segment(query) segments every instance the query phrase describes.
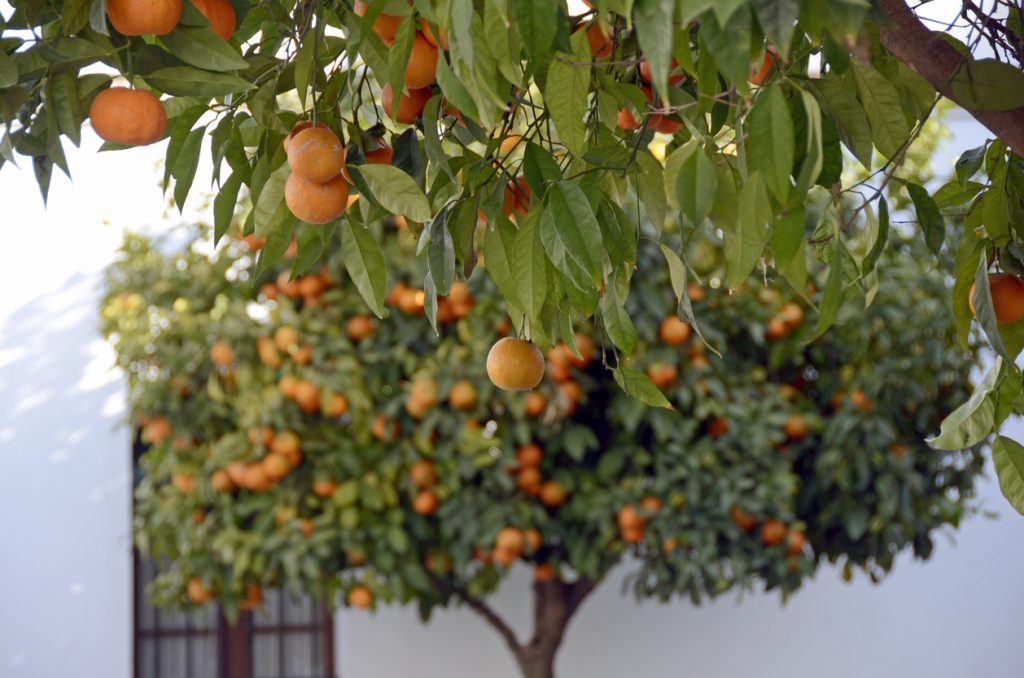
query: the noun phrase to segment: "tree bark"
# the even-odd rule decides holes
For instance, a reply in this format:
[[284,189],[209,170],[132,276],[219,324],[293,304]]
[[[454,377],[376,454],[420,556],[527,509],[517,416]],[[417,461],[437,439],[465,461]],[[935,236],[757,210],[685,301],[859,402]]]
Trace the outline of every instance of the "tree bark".
[[582,579],[569,584],[556,579],[551,581],[534,583],[534,631],[529,643],[520,643],[511,629],[496,613],[484,603],[458,590],[454,591],[459,598],[497,630],[509,647],[519,666],[524,678],[554,678],[554,660],[570,620],[584,600],[595,588],[595,583]]
[[1024,107],[1008,111],[991,111],[973,110],[957,99],[950,84],[953,77],[964,62],[964,58],[955,48],[925,26],[903,0],[879,0],[879,6],[892,23],[881,28],[881,40],[886,49],[911,67],[934,87],[942,95],[960,105],[1018,155],[1024,156]]

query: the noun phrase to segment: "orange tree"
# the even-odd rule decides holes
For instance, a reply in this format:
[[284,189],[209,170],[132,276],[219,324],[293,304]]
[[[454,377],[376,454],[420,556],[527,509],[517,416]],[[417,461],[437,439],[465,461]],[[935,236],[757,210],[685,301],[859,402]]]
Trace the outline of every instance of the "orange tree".
[[[231,614],[257,606],[264,586],[287,587],[360,608],[384,602],[417,603],[425,620],[436,606],[465,603],[502,634],[527,678],[553,676],[554,656],[569,620],[585,597],[621,562],[638,597],[706,599],[738,588],[761,586],[789,595],[824,562],[841,563],[849,576],[860,567],[877,582],[902,551],[928,558],[934,529],[956,525],[972,507],[973,482],[983,463],[976,449],[936,453],[921,440],[970,391],[966,378],[975,358],[956,347],[947,284],[911,239],[882,256],[887,268],[871,308],[819,338],[805,300],[753,280],[735,289],[680,289],[683,277],[650,264],[663,256],[657,243],[642,239],[635,254],[640,264],[624,312],[637,321],[630,360],[619,358],[608,337],[588,322],[576,327],[577,356],[560,342],[548,350],[544,382],[527,394],[498,390],[486,376],[481,354],[511,327],[487,276],[475,275],[440,298],[418,288],[427,264],[413,255],[419,238],[400,220],[385,219],[371,227],[396,277],[378,321],[343,261],[352,255],[334,243],[324,266],[293,280],[280,266],[251,281],[252,242],[237,234],[212,255],[195,243],[176,253],[131,235],[109,273],[101,323],[128,375],[131,416],[149,447],[141,459],[135,499],[135,538],[140,550],[167,564],[152,593],[164,605],[191,605],[219,599]],[[485,600],[516,562],[534,568],[535,627],[531,639],[522,642]],[[676,315],[677,294],[689,298],[711,344],[729,348],[725,359],[717,358]],[[705,275],[721,275],[723,265],[713,244],[698,240],[684,249]],[[437,334],[424,314],[436,303]],[[805,294],[819,303],[823,294],[811,285]]]
[[[488,255],[495,294],[507,302],[516,335],[542,346],[571,339],[580,323],[596,322],[619,354],[628,355],[635,345],[634,319],[628,314],[631,273],[639,263],[629,240],[641,215],[660,227],[680,225],[699,237],[722,231],[726,286],[737,289],[756,268],[769,280],[803,290],[808,277],[832,276],[821,303],[809,304],[818,333],[874,299],[880,253],[890,241],[889,203],[912,202],[914,227],[929,246],[924,258],[949,254],[944,214],[964,215],[952,297],[963,347],[975,307],[981,329],[1000,359],[976,397],[949,419],[934,445],[946,449],[983,441],[1017,406],[1024,382],[1016,365],[1024,324],[999,321],[993,305],[1021,304],[1024,285],[1002,285],[995,300],[989,291],[988,269],[1024,276],[1023,232],[1024,73],[1021,69],[1020,10],[1012,3],[962,3],[963,39],[930,31],[906,0],[572,0],[317,0],[254,2],[238,0],[18,0],[0,22],[0,112],[4,120],[0,164],[29,158],[45,197],[54,167],[70,172],[63,143],[78,143],[86,119],[112,150],[167,139],[164,181],[180,208],[192,190],[203,148],[208,148],[217,198],[213,204],[216,239],[228,231],[240,197],[255,201],[243,228],[266,242],[254,265],[256,274],[273,268],[297,235],[300,262],[311,264],[333,237],[354,254],[344,261],[375,315],[383,312],[386,265],[366,227],[387,212],[402,214],[421,237],[425,289],[445,294],[474,268],[478,248]],[[906,174],[905,161],[940,96],[960,104],[996,137],[962,154],[955,179],[932,192]],[[1024,446],[999,437],[993,450],[1002,488],[1016,508],[1024,513]],[[646,264],[693,274],[681,248],[668,248]],[[680,319],[697,322],[684,296],[678,298]],[[348,197],[365,196],[353,218]]]

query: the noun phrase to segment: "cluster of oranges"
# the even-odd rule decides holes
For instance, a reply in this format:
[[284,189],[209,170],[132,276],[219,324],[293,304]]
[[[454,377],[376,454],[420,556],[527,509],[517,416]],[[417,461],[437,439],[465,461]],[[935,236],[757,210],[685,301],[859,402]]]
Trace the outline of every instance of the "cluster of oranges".
[[542,545],[542,538],[540,532],[535,528],[522,529],[509,526],[501,529],[495,537],[493,547],[489,552],[484,549],[476,549],[476,559],[484,563],[493,563],[505,567],[510,567],[518,558],[538,555]]
[[[807,542],[805,532],[795,527],[789,527],[781,521],[770,517],[761,524],[760,533],[761,542],[768,547],[772,547],[784,544],[786,555],[790,557],[790,566],[795,568],[795,559],[804,549]],[[757,526],[759,521],[735,504],[730,510],[730,516],[735,525],[745,532],[752,532]]]
[[556,509],[566,502],[568,498],[568,492],[554,479],[544,480],[540,470],[540,466],[543,460],[543,451],[540,446],[534,443],[519,446],[516,452],[516,466],[509,469],[510,473],[515,473],[518,487],[525,495],[538,498],[543,505],[550,509]]
[[646,496],[639,501],[639,509],[632,503],[624,505],[619,511],[616,518],[620,532],[620,536],[623,541],[630,544],[637,544],[643,540],[648,522],[653,517],[662,509],[662,501],[655,496]]
[[285,200],[289,209],[295,217],[305,222],[315,224],[325,224],[337,219],[349,205],[349,195],[348,184],[342,174],[345,164],[345,153],[343,145],[331,129],[322,123],[313,123],[302,121],[295,125],[283,143],[291,173],[285,183]]
[[766,338],[774,340],[782,339],[795,329],[802,323],[804,316],[804,312],[802,308],[794,302],[786,302],[779,310],[767,323],[765,333]]
[[412,504],[413,511],[421,515],[428,516],[433,514],[437,509],[439,501],[433,489],[438,479],[436,469],[432,461],[423,459],[413,463],[410,467],[409,474],[410,479],[416,491]]

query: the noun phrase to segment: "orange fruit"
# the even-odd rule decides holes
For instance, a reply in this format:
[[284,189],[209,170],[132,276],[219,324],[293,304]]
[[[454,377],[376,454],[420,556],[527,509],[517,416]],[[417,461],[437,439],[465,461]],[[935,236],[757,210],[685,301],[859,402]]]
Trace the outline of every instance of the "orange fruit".
[[717,417],[708,424],[708,434],[714,438],[720,437],[729,431],[730,427],[728,421],[721,417]]
[[252,463],[245,466],[244,479],[244,487],[249,490],[255,492],[260,492],[265,491],[271,487],[271,480],[267,476],[262,464],[260,463]]
[[172,484],[177,490],[183,494],[190,494],[195,490],[196,482],[195,476],[183,473],[176,473],[172,475]]
[[361,341],[373,335],[375,329],[375,325],[373,321],[369,316],[361,315],[357,315],[352,317],[347,321],[346,328],[349,338],[356,342]]
[[662,322],[659,328],[659,337],[664,344],[671,346],[675,346],[680,345],[687,341],[691,333],[690,325],[673,315],[665,318]]
[[502,213],[507,217],[512,217],[513,213],[520,215],[524,214],[529,210],[531,195],[531,191],[524,177],[520,176],[506,186],[504,192],[503,198]]
[[640,515],[633,504],[626,504],[619,512],[617,516],[617,523],[621,530],[625,530],[631,528],[643,527],[646,521]]
[[428,460],[419,460],[411,465],[409,471],[410,477],[416,487],[421,488],[427,488],[433,486],[437,481],[437,477],[436,470],[433,463]]
[[256,345],[258,358],[261,362],[266,365],[273,368],[279,367],[282,363],[282,359],[272,338],[267,336],[257,337]]
[[421,33],[425,40],[435,47],[439,47],[444,50],[448,50],[449,46],[448,40],[446,34],[440,27],[434,28],[429,25],[426,20],[421,18],[420,23],[421,29]]
[[234,361],[234,355],[231,347],[226,341],[217,341],[211,346],[210,353],[211,362],[218,367],[226,368],[230,368]]
[[331,393],[328,400],[328,405],[323,413],[326,416],[334,418],[344,415],[348,410],[348,402],[344,395],[336,393]]
[[660,118],[655,126],[657,132],[668,135],[673,135],[682,128],[683,123],[664,116],[660,116]]
[[502,138],[499,144],[498,150],[501,155],[507,155],[523,144],[523,137],[517,134],[511,134]]
[[872,401],[866,396],[862,390],[858,389],[849,394],[849,399],[852,404],[863,412],[869,412],[873,410],[874,405]]
[[544,359],[539,349],[529,341],[507,337],[495,343],[488,353],[486,367],[488,375],[494,385],[504,390],[530,390],[538,385],[544,374]]
[[288,178],[285,187],[285,198],[288,208],[295,217],[305,222],[313,224],[326,224],[340,217],[348,207],[349,190],[344,178],[339,175],[321,183],[305,180],[293,172]]
[[212,31],[224,40],[230,40],[237,26],[235,10],[229,0],[191,0],[196,9],[210,22]]
[[365,158],[367,163],[372,164],[381,164],[388,165],[392,164],[393,158],[393,149],[382,141],[379,146],[365,152]]
[[216,469],[211,476],[211,484],[214,490],[218,492],[229,492],[233,490],[235,485],[231,477],[225,469]]
[[553,480],[549,480],[541,486],[539,496],[542,504],[549,508],[557,508],[566,502],[568,494],[560,484]]
[[[672,73],[680,66],[674,57],[670,68],[669,81],[669,85],[675,85],[684,80],[687,75],[680,73]],[[638,70],[641,78],[646,84],[651,84],[652,76],[648,61],[645,58],[641,60]]]
[[312,354],[312,347],[307,343],[303,343],[291,356],[294,363],[300,365],[306,365],[311,362]]
[[761,540],[767,546],[771,546],[779,544],[785,539],[787,532],[785,525],[781,521],[774,519],[769,519],[764,522],[761,529]]
[[903,458],[910,451],[909,447],[903,444],[897,443],[893,443],[889,448],[890,453],[897,458]]
[[589,336],[579,333],[575,333],[575,338],[580,357],[579,359],[567,349],[568,354],[567,356],[569,363],[579,369],[585,369],[592,361],[595,350],[594,344]]
[[263,601],[263,596],[261,587],[253,583],[248,583],[245,588],[246,594],[245,598],[238,603],[238,609],[241,611],[252,611],[259,607]]
[[663,505],[662,501],[657,497],[653,496],[647,496],[641,499],[640,504],[641,508],[645,511],[652,514],[659,512]]
[[505,527],[500,530],[496,536],[495,541],[496,548],[502,551],[515,554],[517,556],[523,552],[525,542],[525,538],[523,532],[517,528],[511,527]]
[[282,456],[287,459],[292,466],[297,466],[301,461],[301,441],[298,435],[291,431],[282,431],[274,435],[269,447],[271,452]]
[[545,396],[538,392],[529,392],[526,397],[524,409],[526,416],[535,418],[541,416],[547,408],[547,400]]
[[124,36],[157,35],[164,35],[173,31],[180,19],[182,11],[182,0],[108,0],[106,7],[107,15],[113,27]]
[[665,388],[671,385],[678,377],[678,369],[673,365],[662,362],[656,362],[647,367],[647,374],[651,381],[657,386],[661,388]]
[[304,297],[319,296],[324,290],[324,282],[318,274],[310,274],[296,278],[296,290],[299,295]]
[[245,477],[246,465],[240,461],[233,461],[228,464],[226,468],[226,472],[234,486],[244,486],[245,482]]
[[542,540],[540,532],[535,528],[529,528],[523,532],[526,545],[528,546],[531,553],[536,553],[541,548]]
[[803,309],[797,304],[793,302],[788,302],[781,307],[777,317],[783,321],[788,328],[792,329],[800,325],[803,319],[804,315]]
[[559,384],[558,387],[562,395],[568,402],[567,414],[570,415],[574,413],[579,400],[582,394],[581,388],[577,382],[569,380]]
[[535,467],[527,467],[522,469],[518,472],[517,479],[517,485],[521,491],[530,496],[536,496],[540,494],[542,479],[540,471]]
[[327,498],[331,496],[335,490],[337,486],[336,482],[330,479],[316,479],[313,483],[312,488],[315,495],[321,498]]
[[189,599],[193,604],[200,605],[206,604],[213,600],[215,594],[213,590],[206,587],[203,583],[201,579],[197,577],[193,577],[187,582],[186,592]]
[[290,299],[296,299],[300,296],[298,292],[297,282],[290,279],[290,273],[287,271],[282,271],[278,276],[276,283],[280,292]]
[[552,581],[555,577],[555,572],[553,566],[548,563],[535,565],[534,572],[534,580],[537,582],[545,582]]
[[298,121],[293,126],[288,136],[283,140],[282,145],[285,151],[286,155],[295,136],[301,132],[312,127],[316,127],[324,129],[329,129],[327,125],[321,122],[317,122],[315,126],[311,121]]
[[154,143],[162,138],[166,129],[167,119],[163,105],[155,95],[145,90],[137,90],[120,87],[111,87],[97,94],[90,105],[89,117],[96,134],[106,141],[128,145],[146,145]]
[[[408,93],[401,93],[397,112],[393,119],[398,123],[410,125],[420,116],[426,104],[433,94],[429,88],[411,89]],[[392,117],[393,92],[389,83],[382,88],[381,99],[381,106],[387,116]]]
[[361,585],[353,587],[348,593],[347,600],[349,605],[355,608],[362,609],[369,609],[373,603],[373,596],[369,589]]
[[421,33],[417,33],[414,38],[410,55],[404,74],[404,82],[407,87],[414,90],[427,87],[436,81],[436,69],[438,61],[438,52],[437,47],[429,42]]
[[541,448],[535,444],[528,444],[519,447],[516,452],[517,462],[521,468],[527,468],[539,466],[543,458],[543,453]]
[[766,326],[766,330],[765,334],[768,339],[776,340],[785,337],[788,332],[788,328],[784,320],[777,316],[770,318]]
[[308,414],[316,413],[320,408],[320,396],[318,388],[312,382],[306,381],[300,381],[296,386],[294,399],[301,409]]
[[[988,279],[991,296],[997,323],[1001,325],[1015,322],[1024,317],[1024,281],[1014,275],[1002,273],[990,273]],[[969,304],[972,314],[976,315],[974,302],[975,287],[972,283],[969,293]]]
[[645,533],[643,526],[631,527],[633,526],[621,529],[620,534],[621,538],[627,543],[636,544],[642,541]]
[[687,289],[687,293],[691,301],[696,302],[704,300],[706,295],[702,287],[696,283],[690,283]]
[[461,380],[454,383],[450,389],[448,395],[449,404],[456,410],[468,410],[473,408],[477,402],[477,395],[476,390],[471,381],[465,380]]
[[794,414],[788,417],[784,423],[783,430],[788,439],[795,440],[803,439],[807,435],[809,428],[807,421],[802,415]]
[[281,377],[278,382],[278,389],[282,396],[290,399],[294,399],[297,387],[300,382],[297,378],[292,375],[286,374]]
[[787,546],[786,551],[788,555],[795,555],[803,551],[806,541],[806,537],[804,533],[795,529],[790,529],[787,534],[786,538]]
[[274,334],[274,342],[278,348],[283,352],[288,353],[292,347],[298,343],[299,337],[297,330],[290,326],[285,325],[278,328]]
[[[397,29],[403,18],[401,15],[390,15],[382,13],[377,16],[372,25],[372,31],[388,44],[394,40]],[[354,4],[354,13],[361,17],[365,15],[367,8],[367,3],[360,0],[356,0]]]
[[763,85],[769,77],[776,60],[774,49],[769,46],[760,65],[752,65],[747,79],[753,84],[757,86]]
[[396,438],[398,434],[398,422],[388,419],[386,415],[381,414],[376,416],[373,422],[371,432],[374,438],[383,442],[387,442]]
[[589,25],[586,30],[587,39],[589,44],[592,55],[595,59],[602,59],[611,55],[614,47],[612,35],[604,32],[601,27],[598,21],[594,20]]
[[507,567],[513,564],[518,556],[516,552],[498,548],[497,547],[491,551],[490,560],[499,565]]
[[745,531],[750,531],[756,524],[756,520],[751,516],[745,512],[737,505],[733,505],[730,510],[730,516],[734,523],[741,529]]
[[437,498],[430,490],[423,490],[417,494],[413,501],[412,506],[413,510],[418,514],[427,516],[432,514],[436,511],[438,504]]
[[270,481],[275,481],[279,480],[287,475],[291,469],[291,465],[286,457],[280,454],[272,453],[264,457],[261,463],[264,473]]
[[145,426],[143,430],[143,439],[151,445],[158,445],[171,436],[172,430],[168,421],[162,417],[153,417]]
[[667,556],[677,549],[681,544],[680,539],[676,537],[671,537],[664,540],[662,544],[662,550],[663,554]]
[[292,174],[309,182],[324,183],[338,176],[344,165],[344,148],[336,135],[330,129],[318,126],[304,129],[293,137],[287,149],[288,163],[292,170]]

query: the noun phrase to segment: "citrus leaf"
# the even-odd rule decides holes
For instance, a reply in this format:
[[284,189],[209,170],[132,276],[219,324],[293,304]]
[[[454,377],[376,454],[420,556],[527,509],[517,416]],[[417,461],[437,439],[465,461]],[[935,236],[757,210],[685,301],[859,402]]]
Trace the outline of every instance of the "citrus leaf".
[[234,47],[207,28],[179,26],[169,34],[159,37],[170,52],[189,65],[212,71],[235,71],[248,69],[249,64]]
[[951,413],[941,422],[939,434],[926,440],[931,447],[941,450],[958,450],[975,445],[985,439],[990,433],[994,425],[995,407],[990,395],[997,385],[1003,359],[997,357],[993,366],[968,400]]
[[936,255],[940,252],[945,236],[945,223],[937,205],[926,189],[915,183],[907,182],[906,187],[915,207],[918,223],[925,236],[926,243],[931,251]]
[[800,11],[801,2],[797,0],[753,0],[752,5],[756,16],[767,38],[784,53],[788,53],[796,21]]
[[586,32],[580,31],[572,37],[573,53],[570,60],[556,54],[550,65],[544,90],[547,107],[560,139],[573,154],[580,156],[586,151],[584,117],[586,111],[590,80],[590,55]]
[[637,0],[634,9],[634,19],[638,41],[650,68],[652,84],[663,100],[669,100],[668,76],[671,66],[673,46],[673,26],[674,12],[676,4],[675,0]]
[[422,224],[431,220],[430,205],[424,193],[407,173],[391,165],[375,164],[364,164],[359,167],[358,171],[366,182],[375,200],[392,214],[399,214]]
[[739,219],[735,230],[726,233],[724,247],[725,253],[727,286],[732,289],[738,288],[747,278],[760,258],[768,239],[768,224],[771,218],[771,206],[765,185],[760,173],[755,172],[742,187],[739,198]]
[[217,97],[246,91],[251,88],[251,83],[235,75],[202,70],[187,66],[175,66],[157,70],[142,77],[148,84],[163,92],[178,96]]
[[254,217],[255,233],[257,238],[268,238],[278,224],[275,216],[282,206],[287,210],[284,200],[285,183],[291,172],[290,167],[284,163],[271,174],[261,188],[254,207]]
[[214,201],[214,244],[216,245],[226,232],[230,225],[234,215],[238,195],[242,182],[243,174],[237,171],[232,173],[222,185]]
[[747,145],[747,155],[753,169],[760,171],[769,189],[780,202],[785,203],[790,189],[790,173],[794,160],[794,136],[793,125],[788,106],[779,86],[773,83],[762,89],[756,98],[745,124],[749,137]]
[[[543,211],[541,227],[547,234],[544,240],[549,257],[557,266],[560,258],[569,258],[589,275],[594,283],[599,283],[603,272],[604,252],[600,227],[588,200],[580,187],[572,182],[563,180],[554,184],[547,194],[546,207]],[[556,245],[560,245],[562,250],[556,251]]]
[[539,229],[540,215],[539,210],[531,210],[522,220],[513,244],[511,264],[511,272],[516,285],[518,304],[531,320],[538,319],[547,296],[547,269],[548,263]]
[[858,95],[870,123],[874,145],[885,157],[891,159],[898,153],[909,137],[910,129],[905,116],[899,91],[875,69],[857,60],[851,62],[857,85]]
[[694,225],[699,225],[710,212],[717,188],[717,175],[714,167],[702,148],[698,144],[696,140],[692,140],[685,145],[688,149],[680,162],[675,187],[679,205],[684,216]]
[[359,224],[354,224],[348,219],[341,219],[341,245],[342,257],[346,268],[362,298],[373,312],[379,317],[383,317],[387,278],[387,269],[384,257],[377,241],[367,228]]
[[428,262],[430,272],[438,293],[445,296],[449,293],[453,281],[455,268],[455,254],[452,236],[448,226],[448,217],[451,207],[451,203],[442,208],[430,223],[429,229],[430,245],[428,251]]
[[620,367],[612,370],[615,381],[626,394],[650,406],[668,409],[674,409],[660,389],[651,381],[647,375],[639,371],[626,367]]
[[997,111],[1008,111],[1024,106],[1024,73],[1018,67],[993,58],[976,60],[968,59],[964,61],[953,75],[950,83],[956,102],[968,110]]
[[512,271],[513,248],[516,236],[516,228],[503,216],[497,219],[493,227],[486,229],[484,244],[485,267],[490,277],[507,301],[518,308],[519,302],[518,289]]

